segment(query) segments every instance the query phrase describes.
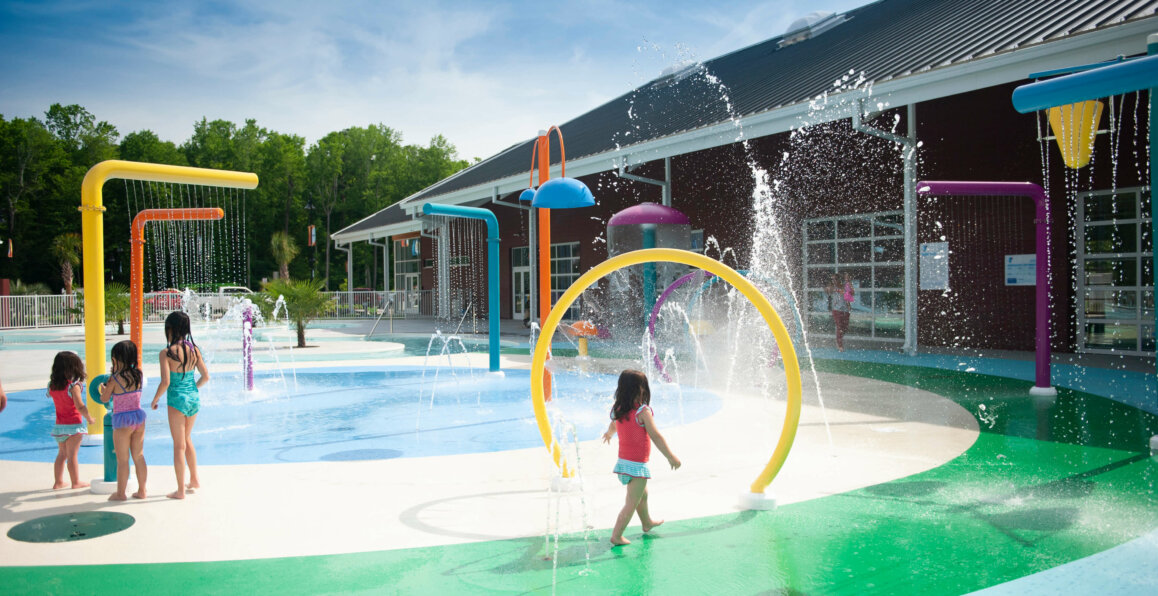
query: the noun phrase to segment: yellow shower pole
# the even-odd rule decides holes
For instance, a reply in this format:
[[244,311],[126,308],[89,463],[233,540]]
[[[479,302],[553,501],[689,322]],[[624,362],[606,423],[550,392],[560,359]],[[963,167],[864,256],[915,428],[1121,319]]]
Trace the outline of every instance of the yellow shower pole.
[[[88,171],[82,183],[81,210],[85,301],[84,314],[86,371],[90,379],[106,372],[105,347],[105,308],[103,214],[104,210],[102,190],[105,182],[116,178],[142,181],[252,189],[258,185],[258,177],[252,173],[114,160],[99,162]],[[103,434],[102,420],[105,412],[104,406],[87,397],[89,411],[94,421],[89,428],[90,434]]]

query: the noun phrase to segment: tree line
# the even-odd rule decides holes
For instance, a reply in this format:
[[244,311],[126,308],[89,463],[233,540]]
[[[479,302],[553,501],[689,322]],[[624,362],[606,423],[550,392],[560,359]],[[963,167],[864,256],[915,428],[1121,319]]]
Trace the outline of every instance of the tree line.
[[[80,264],[80,186],[86,171],[98,162],[110,159],[254,172],[261,183],[246,195],[246,247],[249,253],[249,278],[254,284],[278,270],[294,279],[325,278],[328,288],[370,286],[375,255],[368,247],[354,253],[355,280],[346,280],[345,254],[331,250],[330,234],[432,184],[469,165],[448,140],[438,134],[425,146],[404,143],[399,132],[379,123],[329,133],[308,147],[303,136],[268,130],[251,118],[241,125],[228,121],[203,119],[194,123],[191,137],[180,145],[160,139],[153,131],[143,130],[121,135],[113,125],[98,119],[82,106],[53,104],[41,119],[35,117],[6,119],[0,113],[0,196],[4,202],[0,218],[0,276],[29,285],[44,284],[53,292],[71,288],[71,279]],[[126,192],[122,185],[107,184],[104,190],[106,266],[108,281],[129,282],[129,218]],[[317,262],[307,245],[307,225],[317,226]],[[241,284],[248,280],[218,280],[224,284]]]

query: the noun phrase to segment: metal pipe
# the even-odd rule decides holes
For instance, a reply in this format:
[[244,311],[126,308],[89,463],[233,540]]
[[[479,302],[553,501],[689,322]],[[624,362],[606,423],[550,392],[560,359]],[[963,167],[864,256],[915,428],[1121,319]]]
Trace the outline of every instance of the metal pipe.
[[488,312],[489,334],[489,371],[499,372],[500,329],[499,324],[500,293],[499,280],[499,231],[497,217],[489,210],[473,207],[427,203],[423,205],[423,214],[483,220],[487,226]]
[[[106,373],[105,346],[105,309],[103,211],[103,184],[113,178],[197,185],[210,185],[233,188],[252,189],[258,185],[258,177],[252,173],[187,167],[116,160],[105,160],[89,169],[82,182],[81,197],[83,278],[86,295],[84,314],[86,370],[90,378]],[[105,413],[105,407],[89,398],[88,406],[95,421]],[[89,429],[92,434],[103,434],[103,426],[94,423]]]
[[1035,386],[1030,390],[1033,395],[1056,395],[1056,391],[1051,385],[1050,363],[1051,355],[1049,339],[1050,319],[1050,291],[1048,242],[1050,234],[1050,222],[1046,195],[1041,186],[1027,182],[954,181],[920,181],[916,192],[928,195],[977,196],[1014,196],[1032,198],[1036,207],[1035,221],[1036,227],[1036,346]]

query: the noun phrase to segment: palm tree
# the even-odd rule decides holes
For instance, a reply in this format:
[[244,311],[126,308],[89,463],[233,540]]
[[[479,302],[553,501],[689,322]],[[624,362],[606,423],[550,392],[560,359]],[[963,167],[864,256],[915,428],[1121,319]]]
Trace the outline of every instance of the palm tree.
[[82,240],[80,235],[76,233],[66,233],[58,236],[54,239],[51,248],[52,255],[58,259],[61,267],[61,275],[66,293],[71,294],[73,290],[73,268],[81,263]]
[[293,238],[293,237],[283,231],[276,231],[271,235],[270,248],[272,254],[274,258],[279,264],[279,274],[281,279],[285,280],[289,280],[288,264],[296,257],[300,250]]
[[[117,322],[117,334],[121,335],[125,334],[124,327],[125,320],[129,317],[131,305],[128,286],[119,282],[108,282],[105,287],[105,316],[106,322]],[[85,306],[84,289],[77,290],[75,306],[66,310],[83,318]]]
[[308,323],[333,307],[335,303],[334,299],[322,292],[326,280],[291,280],[287,278],[272,280],[263,287],[264,301],[268,306],[274,304],[280,296],[284,298],[287,317],[295,323],[297,334],[297,347],[302,348],[306,347],[305,328]]

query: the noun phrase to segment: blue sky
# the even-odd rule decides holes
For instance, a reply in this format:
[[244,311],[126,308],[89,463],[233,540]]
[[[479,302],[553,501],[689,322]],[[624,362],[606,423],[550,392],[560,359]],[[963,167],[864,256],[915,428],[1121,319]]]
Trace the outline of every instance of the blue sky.
[[845,12],[870,0],[778,0],[762,2],[669,0],[528,2],[318,0],[263,0],[156,2],[116,0],[0,1],[0,112],[5,118],[41,116],[51,103],[79,104],[125,133],[146,129],[178,144],[186,140],[201,117],[241,122],[250,117],[269,129],[302,135],[310,144],[329,131],[379,122],[401,132],[406,143],[425,144],[434,134],[442,134],[458,147],[461,157],[486,157],[553,124],[560,124],[659,75],[663,68],[687,60],[706,60],[783,33],[791,22],[815,10]]

